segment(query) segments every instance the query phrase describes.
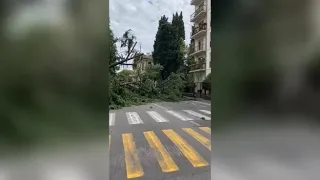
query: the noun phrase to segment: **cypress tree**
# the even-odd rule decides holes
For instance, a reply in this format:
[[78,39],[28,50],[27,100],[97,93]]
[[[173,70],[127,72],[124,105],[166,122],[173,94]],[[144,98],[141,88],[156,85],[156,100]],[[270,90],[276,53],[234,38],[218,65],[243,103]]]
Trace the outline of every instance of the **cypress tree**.
[[178,21],[179,26],[177,27],[179,27],[178,29],[179,33],[178,31],[180,37],[184,40],[185,40],[185,31],[183,17],[182,12],[181,10]]
[[177,70],[177,65],[179,64],[177,61],[177,47],[176,35],[175,37],[176,32],[174,28],[172,27],[171,23],[168,22],[168,18],[164,16],[163,15],[159,21],[159,25],[155,40],[154,45],[153,57],[154,63],[158,63],[163,66],[163,70],[161,72],[161,77],[163,80],[167,78],[170,74],[172,72],[176,72]]
[[172,26],[175,31],[175,39],[176,39],[175,43],[176,49],[175,47],[176,52],[174,55],[174,57],[176,60],[175,68],[176,70],[181,69],[185,60],[184,54],[185,48],[184,39],[185,41],[185,36],[183,19],[182,12],[180,12],[180,16],[177,11],[174,15],[173,13],[172,24]]
[[184,55],[185,47],[184,41],[185,37],[184,26],[182,13],[181,11],[180,16],[177,12],[173,14],[171,24],[166,16],[162,16],[159,22],[158,30],[156,36],[154,44],[153,59],[155,64],[158,63],[164,67],[161,73],[161,76],[163,80],[167,78],[172,72],[176,73],[180,69],[181,69],[184,63],[185,59]]
[[181,38],[184,40],[185,40],[185,32],[183,18],[182,12],[181,10],[180,15],[176,12],[177,13],[173,14],[172,21],[172,25],[173,27],[177,32],[176,31],[177,37],[178,42]]

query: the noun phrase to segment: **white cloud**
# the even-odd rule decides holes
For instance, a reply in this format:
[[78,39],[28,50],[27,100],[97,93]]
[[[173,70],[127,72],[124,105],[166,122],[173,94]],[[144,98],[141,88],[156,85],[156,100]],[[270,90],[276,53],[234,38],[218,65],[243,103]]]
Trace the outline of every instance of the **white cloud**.
[[190,21],[190,15],[194,12],[194,7],[190,4],[191,0],[128,0],[110,0],[110,13],[111,27],[114,32],[115,36],[121,37],[126,30],[131,29],[137,38],[138,42],[141,43],[141,50],[145,53],[153,51],[153,46],[158,26],[158,22],[161,16],[166,15],[171,22],[172,15],[173,13],[182,11],[184,19],[185,27],[186,41],[187,45],[190,41],[190,33],[192,25]]

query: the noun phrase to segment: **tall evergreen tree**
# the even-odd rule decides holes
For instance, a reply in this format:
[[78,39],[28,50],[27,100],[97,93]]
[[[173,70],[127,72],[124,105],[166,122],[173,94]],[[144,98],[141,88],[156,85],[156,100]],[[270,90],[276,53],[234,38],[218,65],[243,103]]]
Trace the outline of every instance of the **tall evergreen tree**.
[[152,53],[154,64],[160,63],[160,60],[158,54],[159,56],[159,52],[157,51],[156,53],[155,51],[158,50],[161,43],[158,41],[160,41],[159,38],[158,38],[161,32],[162,25],[168,23],[168,18],[164,16],[162,16],[159,21],[158,29],[157,31],[156,38],[154,42],[153,49],[155,50]]
[[185,40],[185,31],[183,18],[182,11],[181,10],[178,20],[179,27],[178,25],[179,28],[178,31],[180,37],[184,40]]
[[159,25],[155,40],[154,45],[153,57],[154,63],[158,63],[163,66],[163,70],[161,72],[161,76],[163,80],[167,78],[170,74],[172,72],[176,72],[179,68],[181,65],[178,58],[177,57],[178,55],[179,45],[176,39],[176,31],[168,20],[168,18],[164,16],[163,15],[159,21]]
[[172,21],[172,25],[176,30],[177,38],[178,42],[181,38],[184,40],[185,40],[185,32],[183,18],[182,12],[180,12],[180,16],[177,12],[174,15],[173,13]]
[[177,46],[176,48],[176,52],[174,56],[174,59],[175,57],[177,63],[176,64],[177,68],[181,70],[183,68],[183,64],[185,60],[185,45],[184,41],[185,37],[184,26],[182,13],[181,11],[180,16],[177,11],[174,15],[173,13],[172,22],[172,26],[175,31],[175,38],[176,40],[175,45]]
[[180,37],[179,30],[179,16],[177,12],[173,14],[171,23],[172,27],[176,32],[173,34],[177,37],[174,37],[178,40],[179,40],[181,36]]

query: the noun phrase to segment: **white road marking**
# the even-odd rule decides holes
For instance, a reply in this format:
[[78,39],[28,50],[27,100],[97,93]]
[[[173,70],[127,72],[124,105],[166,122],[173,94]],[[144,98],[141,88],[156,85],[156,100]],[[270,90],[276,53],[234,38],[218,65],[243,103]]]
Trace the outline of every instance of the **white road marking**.
[[211,120],[211,118],[207,116],[201,114],[193,111],[191,110],[182,110],[185,112],[194,116],[201,118],[205,118],[205,120]]
[[169,110],[167,111],[166,112],[174,116],[183,121],[185,121],[194,120],[190,118],[179,113]]
[[211,106],[211,104],[198,101],[193,101],[191,102],[202,104],[209,106]]
[[170,110],[164,107],[154,103],[154,105],[159,107],[167,111]]
[[207,114],[210,114],[211,116],[211,111],[205,110],[198,110]]
[[143,124],[143,122],[140,117],[136,112],[127,112],[126,114],[129,124]]
[[200,106],[205,108],[208,107],[201,104],[197,104],[193,102],[189,102],[186,104],[191,104],[195,106]]
[[109,126],[114,126],[115,124],[115,113],[109,113]]
[[201,125],[193,121],[189,121],[192,123],[198,126],[202,126]]
[[160,114],[154,111],[147,111],[147,115],[148,114],[157,122],[168,122],[168,120],[160,115]]

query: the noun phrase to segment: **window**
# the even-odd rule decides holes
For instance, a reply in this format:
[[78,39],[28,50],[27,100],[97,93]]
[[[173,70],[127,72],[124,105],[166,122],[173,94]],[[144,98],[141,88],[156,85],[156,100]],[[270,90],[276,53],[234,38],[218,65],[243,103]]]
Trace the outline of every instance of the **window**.
[[199,40],[198,43],[198,50],[202,50],[203,48],[203,38]]
[[151,65],[151,62],[148,62],[148,65]]

